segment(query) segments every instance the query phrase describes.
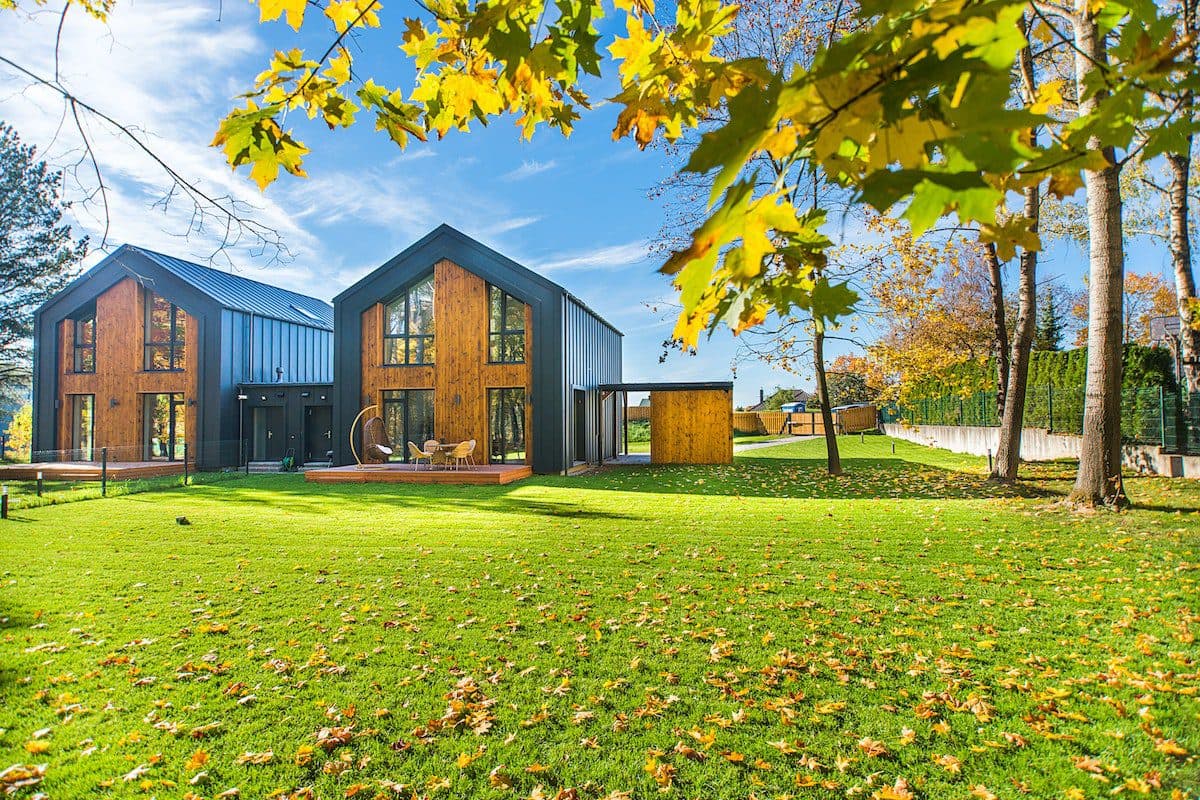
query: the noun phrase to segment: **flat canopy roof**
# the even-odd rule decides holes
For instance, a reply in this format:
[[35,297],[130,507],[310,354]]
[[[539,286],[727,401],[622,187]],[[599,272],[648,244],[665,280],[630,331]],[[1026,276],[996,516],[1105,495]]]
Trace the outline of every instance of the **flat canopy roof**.
[[599,384],[599,390],[603,392],[623,391],[632,392],[676,391],[719,390],[732,391],[733,385],[732,381],[710,381],[706,382],[652,382]]

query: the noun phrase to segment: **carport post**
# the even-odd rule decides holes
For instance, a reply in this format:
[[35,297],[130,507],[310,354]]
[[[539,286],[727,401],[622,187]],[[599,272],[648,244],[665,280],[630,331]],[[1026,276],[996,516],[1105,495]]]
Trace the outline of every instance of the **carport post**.
[[623,419],[623,445],[624,455],[628,456],[629,452],[628,427],[628,392],[623,392],[623,407],[622,411]]

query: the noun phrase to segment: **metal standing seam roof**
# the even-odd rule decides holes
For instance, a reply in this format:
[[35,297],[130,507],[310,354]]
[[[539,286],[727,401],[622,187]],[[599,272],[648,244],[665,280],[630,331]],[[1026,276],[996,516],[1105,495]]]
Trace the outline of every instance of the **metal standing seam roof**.
[[333,306],[324,301],[260,282],[132,245],[126,245],[131,250],[143,255],[213,299],[217,303],[227,308],[296,324],[333,331]]

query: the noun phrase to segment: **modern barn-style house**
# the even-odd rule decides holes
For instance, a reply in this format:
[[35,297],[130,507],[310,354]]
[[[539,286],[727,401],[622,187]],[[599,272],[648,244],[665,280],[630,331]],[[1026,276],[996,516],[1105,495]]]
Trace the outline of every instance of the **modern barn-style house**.
[[[43,306],[35,320],[34,461],[80,478],[104,453],[108,468],[144,474],[182,470],[185,456],[201,469],[248,466],[258,462],[275,469],[290,454],[297,465],[311,465],[310,481],[427,480],[500,484],[534,473],[565,473],[618,456],[627,445],[624,410],[630,392],[651,392],[654,410],[650,459],[656,463],[725,463],[732,459],[731,383],[622,383],[622,334],[563,287],[444,224],[339,294],[333,304],[134,246],[124,245]],[[475,467],[451,477],[437,463]]]
[[[361,410],[375,406],[398,459],[408,460],[407,442],[477,440],[476,462],[488,464],[526,464],[536,473],[555,473],[615,455],[617,436],[602,437],[602,429],[620,424],[616,393],[601,394],[600,385],[621,381],[621,333],[564,288],[452,228],[442,225],[334,298],[338,429],[346,434]],[[337,441],[334,458],[343,465],[354,461],[347,434]]]
[[[38,461],[97,461],[104,447],[111,462],[181,462],[187,443],[190,457],[201,469],[240,465],[239,441],[254,442],[255,423],[266,416],[254,414],[253,406],[268,406],[265,388],[276,405],[281,384],[309,384],[331,396],[333,338],[331,306],[321,300],[126,244],[91,269],[38,310],[35,322],[33,450]],[[303,431],[280,431],[279,436],[293,435],[293,447],[303,447]],[[328,452],[329,425],[322,432]],[[265,391],[247,397],[254,387]],[[239,416],[248,403],[246,418]]]

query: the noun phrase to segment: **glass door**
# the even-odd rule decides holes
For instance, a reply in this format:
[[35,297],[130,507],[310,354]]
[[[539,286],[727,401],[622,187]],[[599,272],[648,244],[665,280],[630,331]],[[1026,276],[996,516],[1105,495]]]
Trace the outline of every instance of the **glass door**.
[[489,425],[489,463],[524,463],[526,459],[525,416],[525,390],[521,388],[488,389]]
[[71,460],[89,461],[93,460],[94,448],[94,395],[71,395]]
[[434,423],[433,390],[420,390],[384,390],[383,395],[383,417],[386,435],[393,451],[392,460],[410,461],[407,443],[412,442],[421,448],[425,441],[435,438]]
[[183,394],[178,393],[144,395],[144,450],[143,459],[148,460],[180,460],[184,457],[185,429],[185,402]]

